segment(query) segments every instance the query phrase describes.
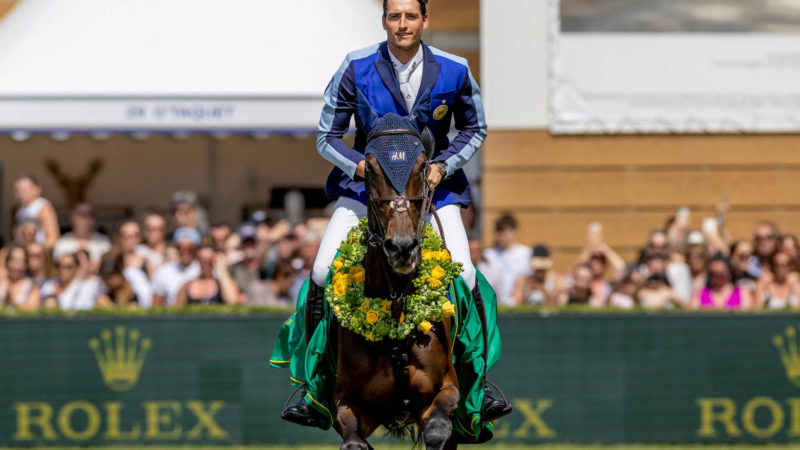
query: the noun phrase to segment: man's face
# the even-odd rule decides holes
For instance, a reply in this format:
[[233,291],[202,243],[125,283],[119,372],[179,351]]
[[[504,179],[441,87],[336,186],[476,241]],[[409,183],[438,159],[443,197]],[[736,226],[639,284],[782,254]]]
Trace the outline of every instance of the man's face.
[[216,250],[220,251],[224,251],[227,239],[230,237],[231,232],[230,228],[226,225],[222,225],[220,226],[214,227],[210,230],[210,234],[212,238]]
[[496,243],[499,248],[504,250],[509,248],[515,243],[517,235],[517,230],[513,228],[504,228],[495,232],[495,239]]
[[179,255],[178,261],[184,266],[188,266],[195,260],[197,247],[193,242],[187,239],[181,239],[176,245]]
[[144,225],[146,240],[148,244],[153,245],[159,244],[164,241],[166,232],[166,222],[163,217],[156,215],[151,215],[146,218]]
[[197,212],[195,208],[192,204],[186,203],[180,203],[175,209],[174,216],[176,224],[180,227],[184,227],[195,228],[196,220],[197,216]]
[[777,245],[778,236],[776,236],[773,229],[767,225],[760,225],[756,227],[754,234],[754,244],[756,249],[756,253],[762,257],[768,256],[775,252]]
[[382,20],[383,27],[387,33],[387,41],[390,47],[405,51],[415,49],[421,40],[423,31],[427,29],[428,23],[428,15],[422,16],[421,9],[418,0],[387,0],[386,13]]
[[93,211],[89,206],[84,204],[76,207],[73,211],[71,217],[71,221],[74,231],[84,234],[92,230],[94,223]]
[[129,222],[122,225],[119,232],[120,242],[122,249],[125,253],[132,253],[141,241],[141,232],[139,226],[135,223]]

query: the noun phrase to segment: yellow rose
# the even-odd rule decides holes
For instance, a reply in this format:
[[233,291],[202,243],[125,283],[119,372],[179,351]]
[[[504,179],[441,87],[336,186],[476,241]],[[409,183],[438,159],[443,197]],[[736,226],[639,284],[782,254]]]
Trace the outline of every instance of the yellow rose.
[[350,269],[349,275],[351,280],[356,283],[363,283],[365,279],[365,269],[364,269],[360,267],[354,267]]
[[429,321],[425,320],[424,320],[418,325],[418,329],[424,334],[428,334],[431,329],[433,326]]
[[442,281],[434,278],[432,277],[428,277],[427,282],[429,286],[430,287],[435,289],[441,287],[442,285]]
[[334,294],[338,297],[342,296],[344,294],[348,287],[346,281],[340,280],[334,283]]
[[360,311],[364,313],[368,313],[367,312],[370,308],[371,304],[369,299],[365,299],[362,303],[358,309]]
[[391,313],[390,308],[392,304],[392,302],[388,300],[384,300],[381,304],[381,311],[386,314],[390,314]]
[[431,273],[431,277],[437,280],[439,280],[443,279],[446,274],[444,270],[441,266],[437,265],[432,271]]
[[437,259],[442,260],[449,261],[451,260],[451,256],[447,249],[444,249],[437,253],[439,253],[439,258]]
[[378,312],[371,310],[367,312],[366,316],[366,320],[369,324],[373,325],[379,321],[380,317],[378,313]]
[[447,317],[451,317],[455,315],[454,304],[449,301],[448,301],[442,304],[442,311],[444,316]]
[[333,264],[334,270],[337,271],[344,265],[343,261],[341,257],[334,259]]
[[347,285],[349,285],[349,278],[347,274],[341,273],[335,273],[332,279],[332,281],[334,284],[338,282],[343,282]]
[[423,250],[422,249],[421,254],[423,260],[427,260],[432,259],[435,255],[436,252],[429,250]]
[[373,342],[375,341],[374,336],[375,335],[371,332],[364,334],[364,337],[368,340]]

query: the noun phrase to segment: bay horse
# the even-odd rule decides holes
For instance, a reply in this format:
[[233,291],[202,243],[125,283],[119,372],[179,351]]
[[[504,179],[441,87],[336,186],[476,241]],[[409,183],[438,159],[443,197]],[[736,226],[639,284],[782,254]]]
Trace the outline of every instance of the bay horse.
[[[339,325],[333,332],[338,342],[337,373],[334,395],[337,430],[343,439],[340,449],[355,450],[371,449],[366,440],[381,424],[396,436],[409,427],[418,426],[427,449],[455,449],[456,443],[451,421],[459,401],[457,374],[452,362],[450,339],[453,318],[446,318],[443,322],[435,323],[427,334],[415,331],[402,341],[387,339],[373,342]],[[428,162],[434,146],[433,137],[426,127],[421,134],[410,128],[414,125],[405,118],[409,128],[396,128],[398,116],[386,115],[395,117],[395,126],[370,134],[368,142],[374,139],[391,140],[396,149],[398,140],[425,147],[416,158],[404,188],[400,191],[394,188],[376,156],[366,151],[366,186],[368,218],[368,242],[364,265],[365,270],[364,293],[366,297],[378,297],[392,300],[391,314],[397,320],[403,311],[406,296],[414,288],[412,283],[421,260],[420,241],[428,213],[431,208],[432,191],[427,184]],[[416,154],[413,148],[407,148],[409,156]]]

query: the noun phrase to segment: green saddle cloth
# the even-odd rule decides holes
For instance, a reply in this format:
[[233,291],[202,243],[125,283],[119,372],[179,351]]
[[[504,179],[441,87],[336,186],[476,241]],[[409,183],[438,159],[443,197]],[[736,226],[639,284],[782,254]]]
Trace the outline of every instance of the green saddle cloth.
[[[460,399],[456,414],[453,420],[453,428],[458,434],[461,441],[467,443],[483,443],[493,438],[493,425],[481,422],[480,409],[483,398],[484,375],[499,360],[501,352],[501,339],[496,323],[496,295],[482,274],[478,272],[477,276],[481,294],[485,304],[489,331],[488,368],[483,358],[483,342],[481,321],[473,301],[470,289],[460,276],[450,287],[450,297],[456,308],[456,325],[453,329],[454,349],[453,360],[458,376]],[[333,395],[336,376],[336,358],[328,343],[329,329],[332,316],[328,303],[324,302],[324,318],[316,329],[307,347],[305,340],[304,309],[308,285],[307,280],[299,293],[296,311],[282,326],[269,362],[274,368],[290,368],[290,382],[295,385],[306,384],[306,401],[326,418],[315,425],[324,430],[331,428],[336,420],[333,404]]]

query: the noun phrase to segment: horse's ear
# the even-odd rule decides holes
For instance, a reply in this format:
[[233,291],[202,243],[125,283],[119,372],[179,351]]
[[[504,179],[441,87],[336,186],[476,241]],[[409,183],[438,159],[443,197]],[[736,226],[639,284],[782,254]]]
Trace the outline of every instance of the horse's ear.
[[430,162],[435,148],[435,140],[433,135],[431,131],[425,126],[420,133],[421,140],[423,144],[427,158]]
[[358,118],[363,128],[369,132],[374,126],[377,121],[380,117],[372,108],[365,96],[360,89],[356,88],[357,96],[358,97],[356,113]]

